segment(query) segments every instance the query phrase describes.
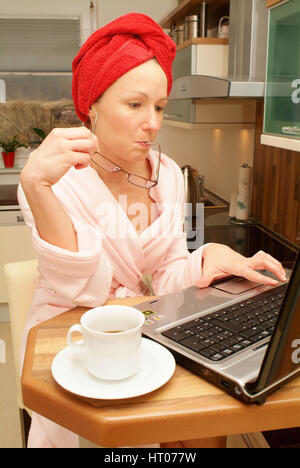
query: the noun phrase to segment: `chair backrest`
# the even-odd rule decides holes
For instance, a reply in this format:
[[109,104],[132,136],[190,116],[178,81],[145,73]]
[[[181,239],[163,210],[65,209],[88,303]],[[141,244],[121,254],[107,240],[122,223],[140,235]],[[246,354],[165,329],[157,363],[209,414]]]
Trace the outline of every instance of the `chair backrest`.
[[15,365],[17,385],[18,404],[20,408],[24,408],[21,389],[20,368],[20,350],[22,334],[25,326],[27,314],[31,305],[33,298],[35,286],[35,280],[38,274],[37,267],[38,263],[36,259],[26,261],[4,264],[4,276],[7,287],[12,340],[13,352]]

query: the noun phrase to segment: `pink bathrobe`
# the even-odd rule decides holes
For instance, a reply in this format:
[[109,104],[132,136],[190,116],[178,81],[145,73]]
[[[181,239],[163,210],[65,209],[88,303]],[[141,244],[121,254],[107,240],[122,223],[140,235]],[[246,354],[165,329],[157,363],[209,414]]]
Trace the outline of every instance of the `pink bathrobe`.
[[[177,164],[165,155],[161,156],[159,183],[149,191],[153,200],[152,223],[144,230],[142,226],[144,205],[135,204],[137,216],[132,223],[126,215],[126,197],[122,196],[118,202],[93,168],[89,167],[82,170],[70,169],[60,181],[53,186],[53,191],[72,220],[78,241],[78,252],[73,252],[51,245],[40,238],[21,186],[18,190],[18,199],[26,222],[32,229],[32,237],[39,264],[39,278],[37,282],[33,303],[28,315],[22,345],[22,362],[23,362],[28,332],[30,328],[75,306],[94,307],[104,304],[107,298],[145,295],[145,286],[142,280],[144,275],[151,274],[154,293],[160,295],[177,291],[194,285],[201,277],[202,247],[191,254],[187,251],[186,239],[183,229],[184,189],[182,173]],[[34,414],[29,439],[29,447],[78,447],[78,436],[66,430],[38,415]],[[151,151],[149,157],[153,178],[155,173],[158,157],[156,153]]]

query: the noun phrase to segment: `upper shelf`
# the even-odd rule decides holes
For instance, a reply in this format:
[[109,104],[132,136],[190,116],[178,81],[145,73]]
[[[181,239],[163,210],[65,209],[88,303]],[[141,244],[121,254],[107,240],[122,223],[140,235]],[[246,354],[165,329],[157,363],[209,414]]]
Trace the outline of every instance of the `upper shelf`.
[[266,0],[266,7],[269,8],[270,8],[275,5],[282,2],[284,0]]
[[[164,28],[169,28],[173,25],[179,24],[184,21],[185,16],[200,13],[200,5],[204,0],[182,0],[178,6],[171,13],[161,20],[160,25]],[[229,11],[229,6],[230,0],[206,0],[208,7],[208,26],[216,25],[221,16],[227,15]]]
[[181,44],[177,45],[176,49],[177,51],[194,44],[209,45],[228,45],[229,43],[229,39],[227,38],[206,37],[204,38],[195,38],[189,39],[185,41]]

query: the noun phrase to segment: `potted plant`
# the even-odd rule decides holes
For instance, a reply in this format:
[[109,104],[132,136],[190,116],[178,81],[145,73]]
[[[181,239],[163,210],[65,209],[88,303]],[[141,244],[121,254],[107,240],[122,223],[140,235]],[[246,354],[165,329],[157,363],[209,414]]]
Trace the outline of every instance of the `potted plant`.
[[34,127],[31,127],[31,130],[40,138],[37,140],[31,141],[30,144],[41,144],[42,142],[46,137],[47,136],[45,131],[42,129]]
[[15,151],[18,147],[26,147],[26,145],[22,143],[18,140],[17,135],[14,135],[14,137],[5,141],[0,141],[0,147],[2,147],[3,153],[2,153],[4,164],[6,168],[14,167]]

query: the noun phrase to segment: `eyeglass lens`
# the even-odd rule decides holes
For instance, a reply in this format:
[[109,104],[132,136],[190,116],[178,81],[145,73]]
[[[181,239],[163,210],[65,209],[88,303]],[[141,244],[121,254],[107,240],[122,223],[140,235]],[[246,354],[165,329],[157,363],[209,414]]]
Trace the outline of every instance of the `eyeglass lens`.
[[[93,161],[99,166],[105,170],[112,173],[119,172],[121,171],[126,173],[128,182],[134,185],[144,188],[150,188],[154,187],[157,183],[157,181],[149,180],[141,176],[134,174],[128,173],[114,163],[107,159],[99,153],[95,152],[93,156]],[[149,143],[149,147],[153,147],[157,150],[158,148],[160,152],[160,149],[159,145],[156,142]]]
[[150,188],[156,185],[156,182],[149,180],[148,180],[137,175],[132,174],[128,174],[127,178],[128,182],[129,182],[135,185],[139,186],[143,188]]
[[118,166],[112,162],[103,157],[100,153],[96,152],[95,154],[94,152],[93,159],[95,160],[96,164],[100,165],[103,169],[109,172],[119,172],[123,170]]

